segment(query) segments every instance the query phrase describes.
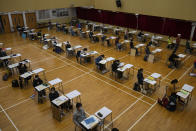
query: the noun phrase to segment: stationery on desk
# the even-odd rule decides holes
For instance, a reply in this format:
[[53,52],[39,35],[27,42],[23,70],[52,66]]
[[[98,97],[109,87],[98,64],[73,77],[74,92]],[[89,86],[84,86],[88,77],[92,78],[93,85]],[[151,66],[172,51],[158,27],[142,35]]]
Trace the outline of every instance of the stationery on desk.
[[52,103],[58,106],[59,106],[68,101],[69,100],[66,96],[62,95],[52,101]]
[[100,121],[96,116],[92,115],[90,116],[81,122],[81,123],[85,128],[89,130],[89,129],[93,129],[96,125],[97,127],[97,125]]
[[45,89],[50,87],[50,86],[46,84],[42,84],[35,87],[35,89],[39,92]]

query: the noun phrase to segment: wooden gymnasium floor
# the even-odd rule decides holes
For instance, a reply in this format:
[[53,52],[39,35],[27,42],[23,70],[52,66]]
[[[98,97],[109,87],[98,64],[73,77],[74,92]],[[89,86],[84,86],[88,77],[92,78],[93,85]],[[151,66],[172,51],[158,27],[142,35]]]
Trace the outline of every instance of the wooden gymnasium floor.
[[[59,55],[56,54],[50,50],[43,50],[39,42],[22,39],[17,33],[4,34],[0,35],[0,42],[6,43],[5,47],[12,47],[14,53],[22,53],[22,59],[29,58],[32,62],[32,70],[41,67],[46,69],[46,76],[48,81],[58,77],[63,80],[64,92],[67,93],[76,89],[82,93],[82,101],[85,111],[89,114],[93,114],[98,110],[104,106],[110,108],[113,112],[113,125],[123,131],[129,130],[140,131],[159,131],[171,130],[182,131],[187,130],[192,131],[196,131],[196,103],[196,89],[193,93],[192,99],[182,112],[179,108],[174,112],[170,112],[156,103],[157,98],[163,96],[165,91],[165,86],[170,84],[171,79],[178,78],[180,88],[185,83],[196,86],[196,82],[195,78],[189,76],[188,74],[192,68],[193,61],[196,57],[189,54],[183,61],[183,66],[179,69],[169,69],[165,63],[166,59],[171,52],[166,48],[166,43],[162,43],[162,48],[164,48],[161,60],[152,64],[143,61],[144,52],[142,56],[134,57],[128,55],[128,50],[119,52],[114,49],[114,47],[106,47],[102,46],[98,43],[94,44],[89,42],[87,39],[83,40],[78,37],[73,37],[54,30],[50,31],[44,29],[43,31],[59,38],[60,43],[61,42],[69,40],[73,46],[79,44],[92,50],[96,50],[101,54],[105,54],[106,57],[113,57],[127,63],[133,64],[135,67],[135,74],[127,81],[121,83],[116,81],[111,77],[109,72],[104,75],[96,72],[93,64],[79,65],[74,58],[66,58],[65,54]],[[72,113],[67,113],[63,120],[60,122],[53,119],[49,100],[43,104],[36,104],[30,97],[33,92],[33,88],[29,87],[24,89],[14,88],[11,87],[11,80],[14,78],[10,78],[7,82],[0,80],[0,128],[4,131],[20,130],[25,131],[57,130],[74,131],[74,125],[72,121]],[[136,80],[137,69],[141,67],[144,68],[145,77],[155,72],[162,74],[161,86],[153,95],[148,97],[132,90],[133,85]],[[110,123],[109,119],[106,123],[106,130],[110,129]],[[181,46],[178,52],[184,52],[184,48]],[[0,76],[1,78],[5,71],[1,69]]]

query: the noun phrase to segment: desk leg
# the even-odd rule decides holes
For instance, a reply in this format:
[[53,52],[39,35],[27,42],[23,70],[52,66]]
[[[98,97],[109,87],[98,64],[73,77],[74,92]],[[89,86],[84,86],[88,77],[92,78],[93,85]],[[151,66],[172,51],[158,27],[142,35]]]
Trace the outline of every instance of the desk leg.
[[113,123],[112,112],[111,114],[111,119],[112,129],[113,127]]

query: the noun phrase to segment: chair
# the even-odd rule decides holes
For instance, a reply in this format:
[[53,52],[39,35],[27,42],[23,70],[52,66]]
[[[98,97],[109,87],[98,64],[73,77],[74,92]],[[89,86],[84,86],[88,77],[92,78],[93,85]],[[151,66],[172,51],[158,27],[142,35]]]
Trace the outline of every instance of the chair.
[[132,48],[131,49],[130,55],[132,56],[136,56],[136,49]]
[[148,62],[153,63],[154,63],[154,55],[152,54],[150,54],[148,58]]

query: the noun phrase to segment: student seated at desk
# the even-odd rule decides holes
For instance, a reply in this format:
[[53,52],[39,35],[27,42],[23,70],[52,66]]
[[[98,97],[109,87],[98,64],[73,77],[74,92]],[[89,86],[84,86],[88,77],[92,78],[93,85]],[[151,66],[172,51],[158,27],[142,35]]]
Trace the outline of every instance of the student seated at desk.
[[148,44],[145,48],[145,53],[146,53],[144,57],[144,61],[147,61],[149,56],[151,53],[149,47],[149,46]]
[[95,63],[99,70],[101,71],[105,70],[105,65],[99,63],[100,61],[104,59],[104,55],[101,55],[95,59]]
[[[114,33],[115,33],[115,35],[117,35],[118,36],[119,35],[119,31],[118,30],[119,30],[119,27],[117,27],[116,29],[114,29]],[[117,29],[117,30],[116,29]]]
[[139,49],[135,48],[133,41],[133,39],[131,39],[130,42],[130,49],[135,49],[136,51],[136,55],[138,55],[138,50]]
[[63,32],[66,34],[68,34],[68,29],[65,25],[63,28]]
[[50,102],[51,102],[55,99],[59,97],[59,93],[55,90],[55,87],[52,87],[50,91],[49,96]]
[[120,50],[122,49],[122,45],[119,41],[116,45],[116,47],[119,51]]
[[110,39],[108,38],[107,37],[106,42],[108,47],[111,46]]
[[156,39],[156,34],[153,34],[152,38],[151,36],[151,41],[153,45],[157,46],[158,42],[159,41],[154,40]]
[[143,68],[140,68],[138,71],[137,75],[138,83],[141,89],[142,87],[143,89],[143,83],[144,79],[143,72]]
[[19,71],[20,76],[21,75],[27,72],[27,68],[26,64],[19,63],[18,69]]
[[92,42],[93,39],[93,35],[94,35],[93,31],[90,31],[89,33],[89,37]]
[[[35,78],[33,80],[33,86],[35,89],[35,87],[40,85],[43,84],[43,80],[42,82],[41,77],[40,79],[38,75],[35,75]],[[39,97],[46,96],[46,94],[45,90],[40,91],[42,92],[38,92],[38,95]],[[36,90],[34,89],[34,94],[30,97],[33,98],[35,97]]]
[[85,128],[81,123],[83,120],[87,118],[86,115],[86,114],[83,108],[82,109],[82,104],[81,103],[77,103],[76,106],[76,110],[73,115],[73,121],[76,126],[80,128],[84,128],[85,130]]
[[193,49],[190,45],[190,43],[187,39],[186,44],[186,46],[185,53],[189,52],[187,53],[192,53]]
[[168,38],[168,44],[167,48],[169,49],[173,49],[175,45],[174,44],[172,41],[170,35]]
[[0,49],[0,57],[2,57],[7,56],[7,55],[6,51],[1,48]]
[[106,39],[106,36],[104,34],[101,38],[101,39],[102,45]]
[[120,61],[119,60],[115,60],[114,62],[113,60],[112,67],[112,74],[114,72],[115,74],[117,70],[120,63]]
[[69,48],[71,48],[71,45],[69,41],[68,40],[66,46],[65,47],[67,52],[68,47]]
[[48,23],[48,29],[51,30],[52,28],[52,24],[50,20]]
[[[10,60],[7,59],[3,60],[0,64],[1,66],[0,67],[2,67],[4,65],[7,67],[9,63],[9,61]],[[2,57],[7,56],[7,55],[6,51],[1,48],[0,49],[0,57]]]
[[176,55],[175,52],[176,51],[173,51],[168,60],[169,60],[170,64],[168,67],[171,68],[176,67],[174,68],[178,68],[179,62],[177,59],[180,57]]
[[191,72],[190,75],[191,76],[196,77],[196,59],[193,63],[193,67]]
[[143,35],[144,35],[142,31],[140,31],[137,36],[138,40],[138,41],[142,41],[143,39]]
[[128,35],[128,31],[129,33],[128,29],[126,29],[124,35],[124,40],[127,40],[129,36]]
[[[91,62],[91,57],[90,56],[82,57],[81,54],[87,55],[86,54],[86,53],[88,49],[86,48],[85,48],[81,51],[80,55],[80,59],[83,58],[85,63],[90,62]],[[82,62],[81,60],[80,63]]]
[[96,36],[92,36],[92,39],[94,43],[99,42],[99,37],[95,35]]
[[40,29],[37,33],[37,39],[40,40],[41,40],[42,35],[41,31],[42,32]]
[[117,75],[117,78],[120,79],[123,77],[123,72],[116,70],[119,68],[120,62],[119,60],[115,60],[112,64],[112,75],[114,71],[115,75]]

